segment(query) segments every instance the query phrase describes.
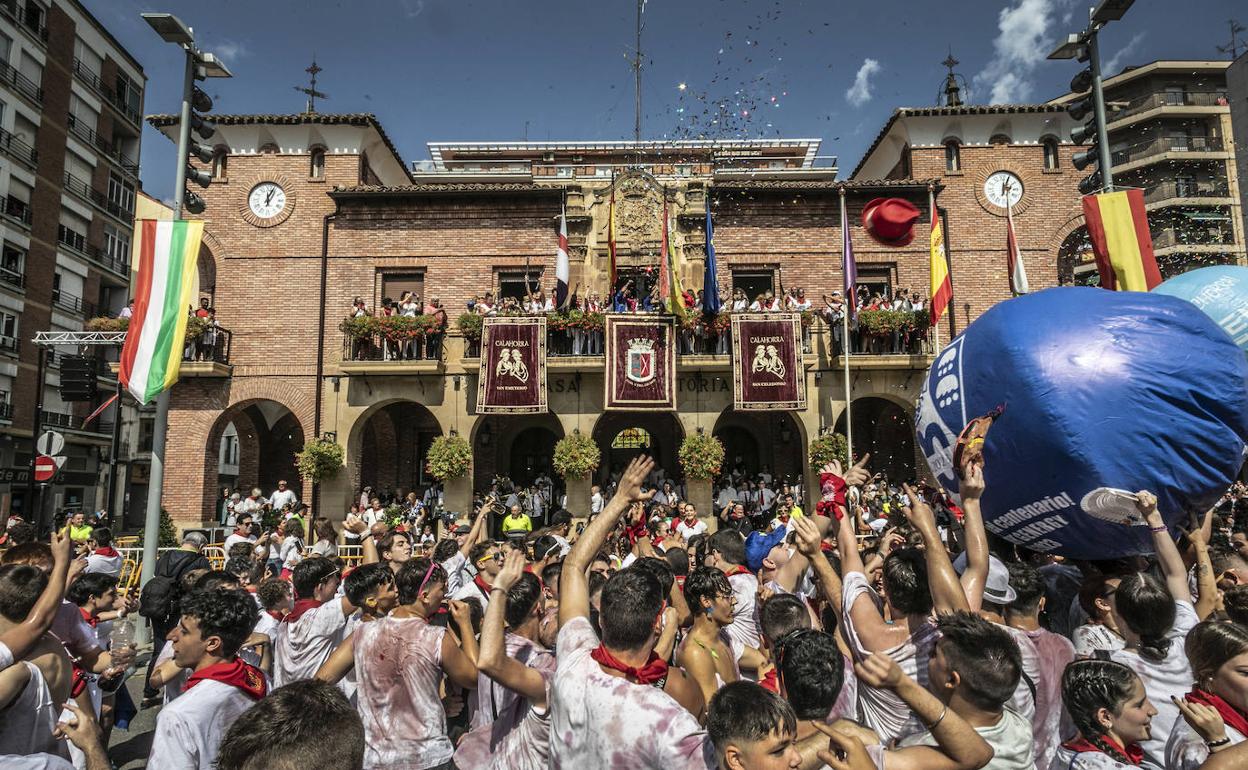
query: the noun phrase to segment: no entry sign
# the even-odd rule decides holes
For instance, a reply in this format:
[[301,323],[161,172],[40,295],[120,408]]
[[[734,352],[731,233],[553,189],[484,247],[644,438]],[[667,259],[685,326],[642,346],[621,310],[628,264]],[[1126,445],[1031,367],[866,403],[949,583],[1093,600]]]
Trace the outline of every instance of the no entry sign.
[[55,474],[57,470],[57,464],[53,457],[41,455],[36,458],[34,469],[34,476],[35,480],[40,482],[49,481]]

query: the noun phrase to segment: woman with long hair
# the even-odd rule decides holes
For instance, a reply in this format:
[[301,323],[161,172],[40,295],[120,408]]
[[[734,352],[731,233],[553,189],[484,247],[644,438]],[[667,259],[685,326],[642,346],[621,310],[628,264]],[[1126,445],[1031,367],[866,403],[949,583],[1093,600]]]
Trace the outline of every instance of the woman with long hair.
[[1207,621],[1199,624],[1189,633],[1185,642],[1185,651],[1192,670],[1194,683],[1190,692],[1176,702],[1183,716],[1173,727],[1166,749],[1166,767],[1170,770],[1194,770],[1202,766],[1211,753],[1221,752],[1248,739],[1248,629],[1234,623],[1222,621]]
[[318,517],[314,522],[313,526],[316,537],[316,541],[310,549],[312,553],[331,558],[337,556],[337,532],[330,520],[325,517]]
[[305,547],[304,540],[305,535],[302,523],[292,517],[281,524],[280,528],[282,539],[279,551],[279,557],[281,561],[281,578],[289,579],[295,566],[303,560]]
[[1149,700],[1142,681],[1129,667],[1111,660],[1075,660],[1067,666],[1062,677],[1061,687],[1064,706],[1078,732],[1075,738],[1059,745],[1052,767],[1067,770],[1121,770],[1125,768],[1140,768],[1145,760],[1141,744],[1152,736],[1152,719],[1158,712]]
[[1183,646],[1183,639],[1199,622],[1188,583],[1186,568],[1166,524],[1158,510],[1156,497],[1146,490],[1137,493],[1136,507],[1144,517],[1151,533],[1153,547],[1163,579],[1149,572],[1136,572],[1124,576],[1108,599],[1114,624],[1123,638],[1126,647],[1108,653],[1109,658],[1128,666],[1140,677],[1150,700],[1159,713],[1150,738],[1141,744],[1148,761],[1163,767],[1166,743],[1180,713],[1174,699],[1187,694],[1194,679]]

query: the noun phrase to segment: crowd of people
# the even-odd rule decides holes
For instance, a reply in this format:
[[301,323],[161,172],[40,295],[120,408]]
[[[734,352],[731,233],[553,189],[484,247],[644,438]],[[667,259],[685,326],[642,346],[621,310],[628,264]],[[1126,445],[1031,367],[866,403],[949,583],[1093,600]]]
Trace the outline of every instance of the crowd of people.
[[[869,457],[847,469],[833,462],[820,472],[820,499],[805,505],[795,490],[760,494],[748,513],[735,490],[753,483],[729,477],[719,492],[714,532],[648,458],[638,457],[621,471],[609,496],[596,486],[583,529],[565,509],[492,538],[489,520],[528,517],[487,496],[469,521],[430,541],[409,522],[350,516],[342,528],[359,543],[362,560],[348,568],[333,548],[297,547],[300,559],[274,569],[272,540],[250,534],[255,513],[238,511],[224,569],[213,570],[201,553],[206,539],[194,530],[161,559],[139,598],[118,596],[104,532],[93,530],[86,559],[73,558],[72,523],[46,543],[23,539],[0,556],[0,767],[108,768],[105,733],[124,716],[117,685],[135,667],[133,644],[101,627],[136,610],[152,624],[157,644],[144,677],[150,704],[159,706],[149,768],[726,768],[1083,770],[1237,768],[1248,764],[1248,492],[1239,484],[1210,512],[1173,535],[1148,490],[1133,495],[1150,532],[1154,556],[1094,562],[1030,553],[988,535],[978,503],[985,486],[982,459],[964,464],[958,506],[931,489],[893,484],[868,470]],[[321,543],[339,543],[327,519],[314,519]]]

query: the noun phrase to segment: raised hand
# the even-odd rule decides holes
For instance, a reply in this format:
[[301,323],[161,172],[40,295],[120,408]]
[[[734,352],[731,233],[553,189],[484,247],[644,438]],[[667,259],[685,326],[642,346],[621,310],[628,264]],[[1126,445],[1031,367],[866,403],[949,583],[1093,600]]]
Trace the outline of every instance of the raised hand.
[[815,558],[820,552],[822,539],[817,525],[808,517],[804,516],[796,518],[790,518],[789,527],[793,529],[798,550],[809,559]]
[[55,565],[60,566],[68,565],[71,560],[73,545],[68,533],[68,527],[61,532],[53,531],[51,537],[51,548],[53,555]]
[[1185,699],[1172,696],[1171,700],[1179,709],[1184,720],[1207,742],[1219,741],[1226,737],[1224,720],[1216,709],[1202,704],[1190,702]]
[[844,471],[839,460],[834,460],[828,463],[821,469],[821,473],[830,473],[842,477],[848,486],[859,486],[867,482],[870,478],[870,473],[865,468],[871,456],[868,452],[855,464]]
[[963,501],[974,500],[979,500],[985,488],[982,462],[971,462],[964,465],[962,469],[959,490]]
[[468,605],[464,602],[456,600],[448,600],[448,609],[453,619],[462,627],[471,624],[471,611]]
[[825,765],[833,770],[875,770],[876,766],[867,751],[864,744],[858,737],[844,733],[834,728],[815,721],[814,726],[830,738],[828,749],[818,751],[818,757]]
[[1159,515],[1157,509],[1157,499],[1154,494],[1146,490],[1142,490],[1136,493],[1136,506],[1139,511],[1146,519],[1155,515]]
[[915,528],[921,532],[932,532],[936,531],[935,517],[930,506],[920,499],[914,489],[907,484],[903,484],[903,488],[910,502],[909,508],[902,508],[907,518]]
[[655,461],[649,456],[637,456],[629,464],[622,475],[615,496],[623,497],[630,502],[647,502],[655,495],[655,489],[643,493],[642,485],[655,467]]

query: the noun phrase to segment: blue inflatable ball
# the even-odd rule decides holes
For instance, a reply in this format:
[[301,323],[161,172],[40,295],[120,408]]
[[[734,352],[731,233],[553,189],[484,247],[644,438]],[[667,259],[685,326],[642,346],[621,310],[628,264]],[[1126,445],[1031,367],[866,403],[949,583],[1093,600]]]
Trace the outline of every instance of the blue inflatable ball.
[[1248,350],[1248,267],[1226,265],[1201,268],[1171,278],[1154,288],[1153,292],[1179,297],[1193,303],[1217,323],[1234,341],[1241,349]]
[[987,529],[1021,546],[1076,558],[1108,558],[1151,552],[1150,533],[1134,509],[1133,492],[1147,488],[1158,496],[1159,509],[1171,527],[1214,504],[1240,471],[1248,438],[1248,359],[1220,327],[1186,301],[1160,294],[1068,287],[1054,288],[999,303],[974,322],[935,358],[920,396],[916,419],[917,438],[935,477],[954,496],[959,488],[952,457],[958,434],[969,421],[1004,406],[984,441],[986,490],[981,503]]

